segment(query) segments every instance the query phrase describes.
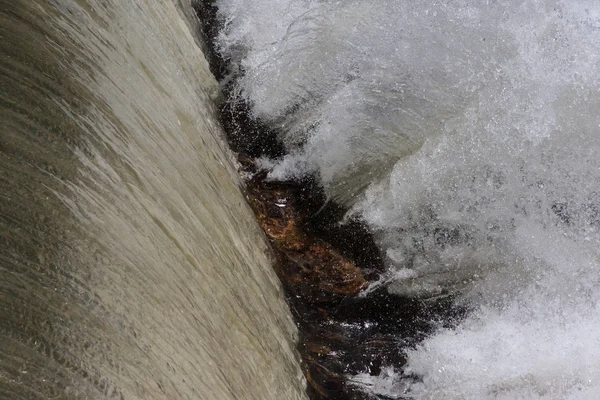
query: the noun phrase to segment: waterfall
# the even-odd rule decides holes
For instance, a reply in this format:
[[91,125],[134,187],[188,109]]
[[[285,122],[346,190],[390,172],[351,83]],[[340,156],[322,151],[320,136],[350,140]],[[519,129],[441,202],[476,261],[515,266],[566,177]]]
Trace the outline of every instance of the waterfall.
[[244,198],[231,154],[224,143],[213,103],[219,91],[199,45],[190,1],[154,0],[3,0],[0,7],[2,130],[0,144],[0,397],[15,399],[303,399],[305,384],[294,349],[296,330],[269,261],[264,237]]

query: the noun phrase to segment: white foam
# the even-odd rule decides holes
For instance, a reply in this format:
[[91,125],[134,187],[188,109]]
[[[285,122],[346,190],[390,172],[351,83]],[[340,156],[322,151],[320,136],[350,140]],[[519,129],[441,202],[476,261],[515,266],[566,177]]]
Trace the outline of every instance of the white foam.
[[520,0],[328,1],[218,0],[223,14],[231,21],[221,36],[222,52],[236,60],[245,73],[239,82],[239,94],[251,102],[255,116],[281,130],[290,154],[283,159],[267,162],[272,178],[293,178],[317,172],[331,197],[347,204],[373,228],[390,270],[379,283],[402,295],[429,297],[458,294],[458,300],[475,311],[455,330],[441,330],[408,355],[407,371],[423,377],[420,384],[395,373],[391,387],[399,394],[406,392],[417,398],[600,398],[600,316],[597,304],[600,298],[600,3],[592,0]]

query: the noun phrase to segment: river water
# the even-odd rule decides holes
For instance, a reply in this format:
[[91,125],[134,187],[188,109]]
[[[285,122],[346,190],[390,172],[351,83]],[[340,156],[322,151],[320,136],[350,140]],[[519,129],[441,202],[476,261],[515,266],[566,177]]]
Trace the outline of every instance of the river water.
[[266,254],[264,239],[244,199],[231,156],[223,144],[213,104],[219,91],[193,33],[197,28],[189,2],[166,0],[2,0],[0,4],[2,131],[0,145],[0,397],[14,399],[103,399],[303,399],[304,383],[294,350],[295,328]]
[[600,3],[596,0],[345,0],[216,0],[222,29],[215,44],[230,66],[226,81],[237,81],[232,92],[252,106],[252,115],[278,132],[289,153],[281,159],[259,159],[273,179],[295,179],[311,175],[318,176],[330,199],[349,206],[351,216],[361,218],[371,229],[386,260],[387,271],[377,283],[395,294],[429,301],[450,296],[459,308],[469,310],[466,318],[452,328],[440,328],[414,348],[398,348],[409,360],[401,370],[392,366],[374,377],[368,369],[349,378],[366,391],[388,398],[449,399],[600,399]]

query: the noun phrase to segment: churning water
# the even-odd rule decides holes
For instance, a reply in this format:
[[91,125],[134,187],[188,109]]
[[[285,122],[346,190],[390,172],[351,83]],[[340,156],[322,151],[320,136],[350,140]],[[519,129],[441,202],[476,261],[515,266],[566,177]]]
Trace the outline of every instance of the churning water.
[[195,29],[189,1],[151,0],[1,0],[0,5],[2,131],[0,141],[0,397],[14,399],[185,399],[304,399],[302,378],[293,349],[294,327],[265,253],[264,239],[240,191],[237,174],[222,143],[211,100],[218,88],[192,33]]
[[403,371],[386,370],[381,376],[358,375],[351,379],[367,390],[394,398],[443,399],[600,399],[600,3],[596,0],[351,0],[345,1],[275,0],[217,0],[223,28],[218,39],[219,51],[232,62],[238,95],[250,102],[254,115],[278,130],[290,153],[281,160],[261,160],[275,180],[317,173],[330,197],[347,205],[370,225],[387,260],[388,272],[380,281],[394,293],[430,299],[451,295],[471,313],[453,329],[440,329],[415,348],[407,350],[408,361]]

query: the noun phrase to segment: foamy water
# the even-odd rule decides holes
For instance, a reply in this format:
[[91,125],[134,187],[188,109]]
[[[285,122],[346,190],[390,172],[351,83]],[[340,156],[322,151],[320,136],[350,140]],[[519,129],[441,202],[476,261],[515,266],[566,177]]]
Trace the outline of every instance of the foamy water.
[[359,376],[353,379],[367,390],[398,397],[483,399],[544,398],[592,399],[600,396],[600,166],[600,2],[541,0],[529,1],[348,1],[344,2],[219,0],[219,8],[225,26],[219,38],[220,50],[238,67],[238,93],[252,104],[255,116],[279,130],[290,153],[282,160],[264,160],[275,180],[317,173],[331,198],[347,204],[372,227],[389,266],[384,281],[391,292],[427,298],[452,295],[471,312],[455,329],[440,330],[414,349],[407,350],[408,362],[404,371],[386,371],[381,377]]

